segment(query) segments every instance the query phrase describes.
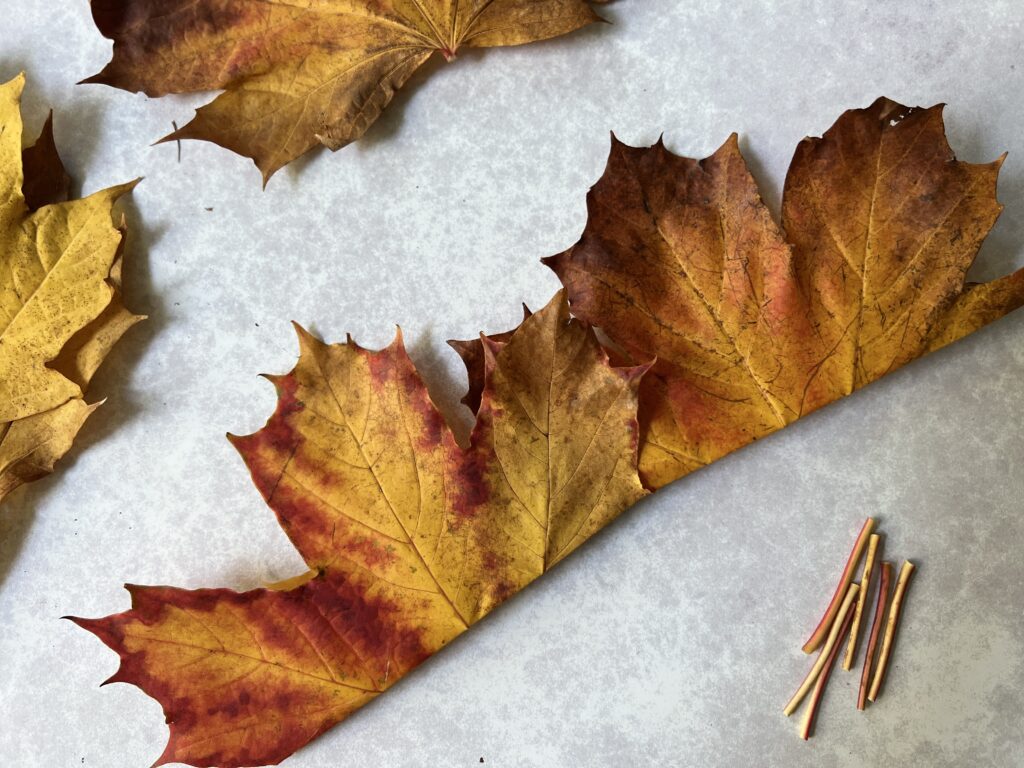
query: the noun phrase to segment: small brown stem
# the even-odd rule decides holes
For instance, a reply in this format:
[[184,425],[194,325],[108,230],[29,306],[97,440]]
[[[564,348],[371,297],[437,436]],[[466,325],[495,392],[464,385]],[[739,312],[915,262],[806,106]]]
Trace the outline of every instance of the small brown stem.
[[847,649],[843,665],[844,671],[852,669],[855,659],[858,642],[863,611],[869,595],[872,574],[881,536],[877,534],[871,534],[868,545],[858,598],[854,611]]
[[865,654],[857,705],[858,710],[865,710],[867,696],[875,654],[885,616],[888,600],[888,595],[891,582],[893,565],[889,562],[885,561],[880,563],[881,569],[879,586],[872,628]]
[[869,701],[874,702],[879,694],[884,678],[902,608],[903,600],[911,577],[915,568],[914,564],[909,561],[905,561],[902,566],[894,592],[892,603],[889,610],[885,634],[882,643],[881,650],[868,697]]
[[784,709],[784,713],[787,717],[792,714],[813,686],[826,662],[828,655],[836,644],[843,624],[857,596],[859,585],[855,584],[850,584],[839,609],[837,618],[833,623],[821,652],[799,688]]
[[868,517],[864,524],[852,550],[834,595],[819,624],[803,647],[803,651],[808,654],[820,648],[834,622],[839,605],[853,580],[857,565],[875,525],[875,519]]
[[[824,690],[833,668],[842,642],[836,642],[829,653],[824,666],[816,682],[800,728],[800,735],[804,740],[808,740],[814,725]],[[849,611],[842,625],[839,635],[840,640],[852,627],[856,623],[855,611]],[[859,591],[859,595],[863,595],[864,591],[863,586]]]

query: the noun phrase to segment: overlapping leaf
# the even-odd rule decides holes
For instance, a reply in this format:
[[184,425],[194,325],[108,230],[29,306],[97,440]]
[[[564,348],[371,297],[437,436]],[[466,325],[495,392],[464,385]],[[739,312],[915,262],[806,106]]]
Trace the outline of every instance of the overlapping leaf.
[[291,374],[273,379],[280,397],[275,414],[260,432],[232,440],[251,470],[254,481],[311,571],[276,590],[233,591],[130,587],[134,604],[128,612],[96,621],[77,620],[120,654],[123,664],[113,680],[133,682],[162,703],[172,734],[160,762],[236,766],[277,762],[375,696],[579,546],[589,536],[644,495],[636,470],[636,389],[644,368],[612,368],[590,330],[570,318],[563,296],[529,319],[504,343],[483,340],[485,380],[477,422],[468,449],[458,446],[405,352],[400,334],[388,348],[374,353],[351,343],[327,346],[300,330],[301,357]]
[[868,108],[846,112],[822,138],[803,140],[797,150],[785,183],[782,233],[764,206],[733,135],[713,156],[701,161],[675,156],[661,145],[639,150],[614,141],[606,172],[588,194],[588,224],[578,244],[546,261],[566,286],[574,314],[599,327],[638,359],[658,358],[641,389],[641,474],[649,488],[658,488],[849,393],[916,358],[963,336],[1024,304],[1024,270],[986,284],[965,284],[965,275],[1001,209],[994,194],[1000,161],[978,165],[956,161],[945,138],[940,107],[911,109],[881,98]]
[[50,121],[35,145],[23,151],[20,105],[24,76],[0,86],[0,499],[18,486],[49,473],[72,444],[73,439],[94,407],[84,403],[84,388],[114,344],[126,330],[142,318],[125,310],[120,298],[123,228],[114,227],[111,215],[114,202],[134,185],[129,184],[102,191],[82,200],[68,201],[69,180],[54,145]]
[[115,42],[113,59],[101,73],[87,80],[152,95],[224,89],[225,93],[198,111],[194,120],[167,139],[206,139],[254,160],[266,180],[283,166],[320,144],[336,150],[360,138],[415,70],[436,52],[451,60],[460,48],[518,45],[565,34],[600,19],[587,0],[92,0],[93,17],[101,33]]

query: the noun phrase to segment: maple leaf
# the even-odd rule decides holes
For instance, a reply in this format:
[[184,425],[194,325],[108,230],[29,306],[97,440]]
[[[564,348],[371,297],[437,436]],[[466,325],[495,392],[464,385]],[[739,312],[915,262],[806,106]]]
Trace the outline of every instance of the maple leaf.
[[56,461],[70,449],[73,439],[95,406],[84,403],[84,390],[104,358],[123,333],[142,318],[127,311],[119,298],[125,226],[115,227],[111,215],[113,203],[134,185],[129,184],[99,192],[85,199],[68,202],[69,179],[54,144],[50,118],[35,145],[23,150],[20,100],[25,78],[21,76],[0,86],[0,382],[0,500],[18,486],[51,472]]
[[859,388],[914,359],[970,333],[1024,304],[1024,269],[985,284],[965,283],[965,275],[1001,210],[994,193],[1001,160],[981,165],[956,161],[945,137],[941,107],[912,109],[881,98],[868,108],[845,112],[824,136],[800,142],[785,181],[781,231],[765,207],[733,136],[709,158],[699,161],[673,155],[660,143],[644,150],[614,141],[605,173],[588,194],[588,222],[580,241],[569,250],[545,260],[567,288],[573,313],[603,331],[638,359],[658,358],[640,389],[640,472],[648,488],[660,487]]
[[478,416],[468,448],[458,446],[405,351],[400,332],[388,348],[372,353],[353,343],[326,346],[299,328],[300,358],[291,374],[272,378],[279,395],[277,410],[259,433],[231,439],[251,471],[254,482],[311,571],[274,588],[245,592],[130,586],[132,609],[100,620],[74,619],[121,655],[121,665],[112,680],[133,683],[162,703],[171,732],[167,748],[157,763],[238,766],[278,762],[362,705],[577,548],[586,538],[645,495],[636,470],[638,383],[647,366],[614,369],[590,329],[571,319],[561,294],[501,343],[482,338],[484,381]]
[[601,19],[590,5],[596,0],[199,0],[92,0],[93,19],[103,35],[115,41],[113,59],[100,73],[86,80],[153,96],[196,91],[225,90],[212,103],[199,109],[191,122],[163,140],[198,139],[210,141],[252,159],[263,174],[264,184],[278,169],[320,144],[336,150],[362,137],[414,71],[437,51],[450,61],[460,48],[518,45],[562,35]]

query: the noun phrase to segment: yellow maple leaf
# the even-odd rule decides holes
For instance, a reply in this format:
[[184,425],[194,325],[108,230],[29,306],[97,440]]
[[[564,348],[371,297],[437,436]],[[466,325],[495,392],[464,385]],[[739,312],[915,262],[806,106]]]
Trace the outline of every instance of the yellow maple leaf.
[[82,200],[66,201],[67,178],[53,144],[50,122],[35,146],[23,151],[20,106],[24,75],[0,86],[0,499],[19,485],[51,472],[54,463],[69,449],[76,433],[94,408],[83,401],[85,387],[113,345],[126,330],[142,318],[125,310],[120,298],[123,228],[113,225],[112,210],[115,201],[135,185],[127,184],[105,190]]

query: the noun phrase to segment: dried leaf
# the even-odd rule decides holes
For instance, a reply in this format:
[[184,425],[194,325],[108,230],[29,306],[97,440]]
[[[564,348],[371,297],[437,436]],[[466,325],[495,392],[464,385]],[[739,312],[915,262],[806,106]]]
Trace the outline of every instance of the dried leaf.
[[658,358],[642,386],[640,468],[646,486],[655,489],[763,436],[919,357],[980,328],[1024,303],[1024,270],[982,285],[965,284],[965,275],[1001,209],[994,196],[1000,161],[979,165],[956,161],[946,141],[940,107],[911,109],[880,98],[870,108],[847,111],[822,138],[801,141],[789,170],[783,202],[784,237],[765,207],[733,136],[711,157],[698,161],[673,155],[661,143],[644,150],[614,142],[605,174],[588,194],[588,224],[578,244],[546,261],[567,288],[574,314],[602,330],[638,359]]
[[518,45],[562,35],[601,19],[585,0],[253,0],[92,0],[93,18],[102,35],[115,41],[113,58],[103,71],[84,82],[101,83],[152,96],[196,91],[225,90],[212,103],[199,109],[193,121],[164,140],[197,139],[208,140],[254,160],[266,181],[280,168],[320,144],[336,150],[358,139],[375,122],[400,87],[436,51],[451,61],[460,48]]
[[15,487],[47,474],[70,447],[75,435],[95,407],[84,404],[83,390],[120,335],[141,318],[125,310],[119,297],[124,228],[115,227],[110,216],[114,202],[134,185],[130,184],[110,189],[81,200],[67,202],[69,181],[54,144],[50,119],[35,145],[23,151],[20,105],[24,76],[0,86],[0,201],[0,278],[0,500]]
[[172,733],[160,762],[236,766],[277,762],[369,700],[578,547],[586,538],[645,495],[636,471],[636,390],[646,367],[612,368],[591,330],[571,319],[561,293],[542,311],[528,318],[505,343],[483,341],[485,379],[478,416],[468,449],[457,445],[404,349],[400,333],[387,349],[371,353],[353,343],[327,346],[300,329],[301,358],[291,374],[273,378],[279,397],[277,410],[262,431],[231,439],[248,465],[257,486],[312,572],[281,585],[288,591],[262,589],[249,592],[132,587],[133,608],[125,613],[95,621],[75,620],[119,653],[123,664],[113,679],[136,684],[162,704]]

